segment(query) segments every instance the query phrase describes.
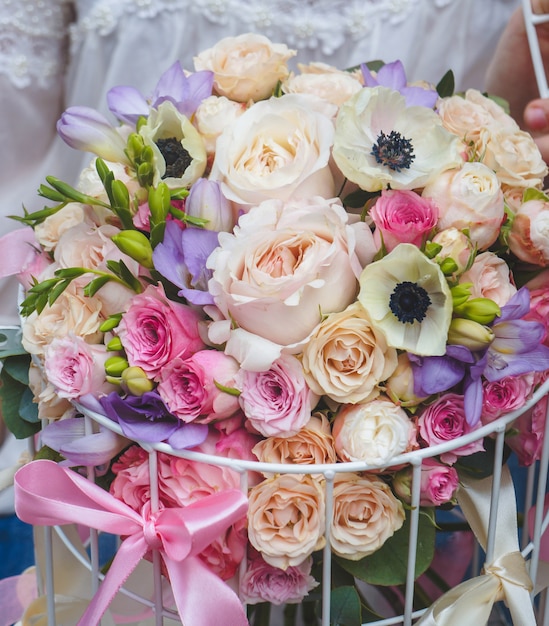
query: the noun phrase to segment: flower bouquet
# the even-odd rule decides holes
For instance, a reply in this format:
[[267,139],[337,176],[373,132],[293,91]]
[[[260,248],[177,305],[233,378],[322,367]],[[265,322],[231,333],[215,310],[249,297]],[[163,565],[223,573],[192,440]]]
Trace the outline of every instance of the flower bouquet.
[[[175,64],[163,74],[151,96],[120,85],[107,94],[116,125],[86,107],[70,107],[59,120],[58,133],[71,147],[96,154],[75,187],[49,176],[39,193],[50,202],[43,210],[17,218],[26,226],[10,236],[13,253],[21,254],[22,344],[28,355],[9,356],[3,371],[3,399],[9,425],[21,438],[41,430],[38,457],[16,475],[16,508],[22,519],[38,525],[81,523],[122,536],[121,546],[79,624],[97,623],[134,566],[142,559],[153,561],[156,585],[169,583],[172,592],[152,605],[188,625],[268,623],[268,606],[302,604],[325,623],[362,624],[394,614],[400,597],[406,624],[441,594],[413,599],[414,580],[432,567],[441,512],[461,510],[479,538],[486,532],[470,519],[486,517],[482,509],[497,465],[497,492],[515,501],[503,464],[511,453],[525,466],[541,458],[549,361],[547,326],[549,246],[545,235],[549,198],[542,190],[547,169],[532,138],[518,127],[500,102],[474,90],[454,95],[451,72],[438,85],[408,84],[401,63],[371,63],[343,71],[319,63],[288,70],[294,51],[254,34],[224,40],[195,57],[193,72]],[[528,592],[530,581],[518,549],[514,513],[509,532],[486,544],[487,564],[516,552],[522,574],[518,595],[503,584],[472,621],[480,624],[494,600],[505,599],[520,624],[535,624]],[[437,623],[439,607],[424,614],[424,624]],[[27,381],[34,397],[35,413],[28,400]]]

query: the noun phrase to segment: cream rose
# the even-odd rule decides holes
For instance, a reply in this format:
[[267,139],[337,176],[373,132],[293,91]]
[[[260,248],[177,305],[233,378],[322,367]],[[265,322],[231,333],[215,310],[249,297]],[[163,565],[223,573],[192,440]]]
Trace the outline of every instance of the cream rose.
[[363,88],[361,83],[350,73],[329,71],[324,73],[313,73],[291,74],[282,86],[283,92],[288,94],[295,93],[310,94],[318,97],[339,107],[353,95]]
[[374,553],[403,525],[405,517],[403,504],[393,494],[389,486],[381,480],[372,476],[347,473],[338,473],[334,482],[334,493],[333,515],[331,522],[330,543],[333,553],[343,558],[355,561]]
[[367,403],[354,405],[346,405],[341,408],[335,419],[332,430],[338,455],[342,461],[362,461],[375,468],[384,468],[394,457],[407,451],[415,444],[416,428],[403,409],[396,405],[387,398],[382,397]]
[[439,230],[453,227],[460,230],[468,229],[470,238],[481,250],[485,250],[497,239],[500,227],[504,218],[504,200],[502,191],[497,177],[490,168],[479,162],[466,163],[460,168],[445,171],[426,185],[422,193],[423,197],[429,198],[439,207],[439,220],[437,226]]
[[302,364],[306,379],[311,389],[319,395],[326,395],[337,402],[353,404],[371,400],[379,395],[379,385],[391,375],[397,364],[397,351],[387,345],[385,335],[374,326],[364,308],[355,302],[341,312],[331,314],[324,319],[309,339],[302,353]]
[[335,463],[337,459],[329,422],[325,415],[317,413],[312,415],[308,423],[294,435],[287,437],[269,437],[258,442],[254,447],[252,451],[261,462],[272,463],[309,464],[318,464]]
[[82,337],[89,343],[97,343],[103,335],[99,331],[99,327],[104,319],[102,313],[102,304],[99,299],[84,297],[82,285],[74,280],[51,306],[46,306],[40,314],[34,312],[22,322],[22,341],[24,349],[31,354],[42,355],[45,347],[55,338],[61,338],[68,335],[76,335]]
[[303,95],[287,95],[257,103],[244,113],[219,136],[210,179],[222,182],[222,189],[227,198],[245,208],[269,199],[285,200],[316,195],[331,198],[335,196],[335,186],[329,166],[330,153],[334,131],[333,123],[327,116],[311,107],[311,98]]
[[490,251],[486,251],[476,256],[471,268],[460,277],[460,282],[465,283],[472,283],[471,293],[472,297],[483,297],[491,299],[500,306],[504,306],[517,290],[510,280],[510,270],[505,261]]
[[509,236],[509,246],[512,252],[522,261],[544,267],[549,266],[549,202],[534,199],[523,203],[516,212]]
[[302,344],[321,320],[321,315],[342,310],[355,299],[361,266],[355,254],[355,233],[347,222],[347,215],[339,200],[327,200],[317,197],[308,200],[284,203],[276,200],[266,201],[241,217],[233,234],[219,233],[219,246],[209,257],[207,265],[213,272],[209,290],[225,321],[210,323],[209,340],[216,344],[228,343],[226,351],[237,359],[246,370],[266,371],[283,350],[298,353]]
[[49,216],[41,223],[36,225],[34,230],[37,240],[44,249],[48,252],[54,250],[62,234],[66,231],[84,222],[86,214],[84,206],[78,203],[73,202],[67,204],[54,214]]
[[295,55],[296,51],[290,49],[284,44],[273,43],[266,36],[248,33],[233,37],[227,37],[218,42],[215,46],[204,51],[193,58],[196,71],[207,70],[214,72],[214,88],[217,94],[238,102],[242,102],[262,100],[269,97],[273,92],[278,82],[285,79],[288,74],[287,61]]
[[311,555],[313,551],[321,549],[325,543],[324,535],[325,527],[325,501],[323,484],[308,475],[283,474],[267,479],[251,489],[249,493],[248,526],[249,543],[260,552],[267,563],[282,569],[298,565]]
[[483,130],[480,137],[479,153],[483,162],[496,173],[498,179],[501,183],[509,186],[541,188],[548,173],[548,169],[532,136],[525,131],[496,127]]
[[211,155],[215,153],[216,143],[218,137],[226,127],[235,122],[246,110],[246,106],[240,103],[232,101],[223,96],[210,96],[202,101],[195,113],[193,118],[193,122],[202,137],[207,153]]

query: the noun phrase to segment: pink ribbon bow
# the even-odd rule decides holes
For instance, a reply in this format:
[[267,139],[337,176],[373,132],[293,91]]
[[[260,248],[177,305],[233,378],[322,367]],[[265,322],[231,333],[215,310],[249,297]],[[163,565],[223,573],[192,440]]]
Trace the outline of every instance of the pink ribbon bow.
[[75,523],[125,537],[102,584],[78,624],[87,626],[98,623],[117,592],[140,561],[150,549],[158,549],[166,566],[179,614],[183,624],[195,626],[210,626],[214,624],[230,624],[234,626],[249,626],[244,608],[234,591],[209,569],[197,555],[232,524],[246,514],[248,499],[236,488],[208,496],[184,508],[163,509],[155,513],[148,511],[141,515],[100,487],[73,471],[47,460],[36,460],[19,469],[15,477],[15,507],[18,518],[30,524],[48,526]]

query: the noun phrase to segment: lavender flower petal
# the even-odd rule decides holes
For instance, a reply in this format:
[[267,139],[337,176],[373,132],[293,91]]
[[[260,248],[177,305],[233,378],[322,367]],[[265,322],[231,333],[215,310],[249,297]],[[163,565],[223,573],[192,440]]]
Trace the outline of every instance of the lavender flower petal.
[[106,97],[109,110],[121,121],[126,122],[135,126],[140,116],[149,116],[149,106],[146,100],[138,90],[129,86],[116,86],[109,90]]

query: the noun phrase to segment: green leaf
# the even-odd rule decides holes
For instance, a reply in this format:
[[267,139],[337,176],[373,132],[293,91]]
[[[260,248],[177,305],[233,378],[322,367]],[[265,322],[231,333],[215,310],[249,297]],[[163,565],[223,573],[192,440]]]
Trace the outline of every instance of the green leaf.
[[51,307],[55,302],[61,295],[65,291],[72,281],[72,279],[66,279],[59,281],[57,285],[52,289],[50,291],[48,295],[48,303]]
[[34,395],[28,386],[26,387],[22,395],[19,410],[21,418],[26,422],[33,424],[38,424],[40,420],[38,410],[38,404],[34,402]]
[[65,268],[59,269],[55,271],[55,276],[65,279],[69,278],[72,279],[79,277],[89,272],[89,270],[85,268],[77,267],[72,267],[70,268]]
[[64,459],[64,457],[56,451],[52,449],[47,446],[42,446],[36,453],[34,456],[34,460],[37,460],[41,459],[50,460],[54,461],[58,463]]
[[455,87],[455,80],[454,75],[452,70],[448,70],[439,82],[436,87],[437,92],[441,98],[453,96]]
[[380,192],[369,192],[361,190],[358,190],[349,194],[343,199],[343,203],[345,207],[358,209],[364,207],[369,200],[376,197],[376,196],[380,195]]
[[98,290],[111,280],[109,276],[104,275],[95,278],[86,285],[84,289],[84,295],[88,297],[92,297],[96,294]]
[[531,200],[540,200],[544,202],[549,202],[549,197],[545,193],[537,189],[533,188],[529,188],[524,191],[522,199],[523,203],[527,202]]
[[4,421],[7,427],[14,436],[18,439],[25,439],[33,435],[40,430],[41,426],[39,422],[33,423],[24,420],[20,414],[20,408],[23,396],[28,387],[20,383],[9,375],[3,367],[0,376],[0,404]]
[[[407,511],[405,523],[392,537],[387,540],[379,550],[369,556],[357,561],[351,561],[336,557],[337,562],[345,569],[356,577],[370,584],[387,586],[404,584],[406,580],[410,523],[410,511]],[[434,522],[434,514],[432,509],[422,509],[419,520],[417,555],[415,567],[415,577],[420,576],[429,567],[434,555],[436,528]]]
[[31,358],[29,354],[10,357],[4,360],[3,368],[5,369],[6,374],[18,382],[26,386],[29,384],[29,370]]
[[331,591],[330,623],[334,626],[361,626],[362,622],[360,598],[356,590],[353,586],[342,586]]
[[[487,436],[483,441],[485,450],[469,455],[461,457],[455,462],[455,467],[460,474],[465,474],[474,479],[482,479],[492,475],[494,466],[495,452],[495,441]],[[510,452],[509,447],[504,447],[504,463],[508,459]]]

